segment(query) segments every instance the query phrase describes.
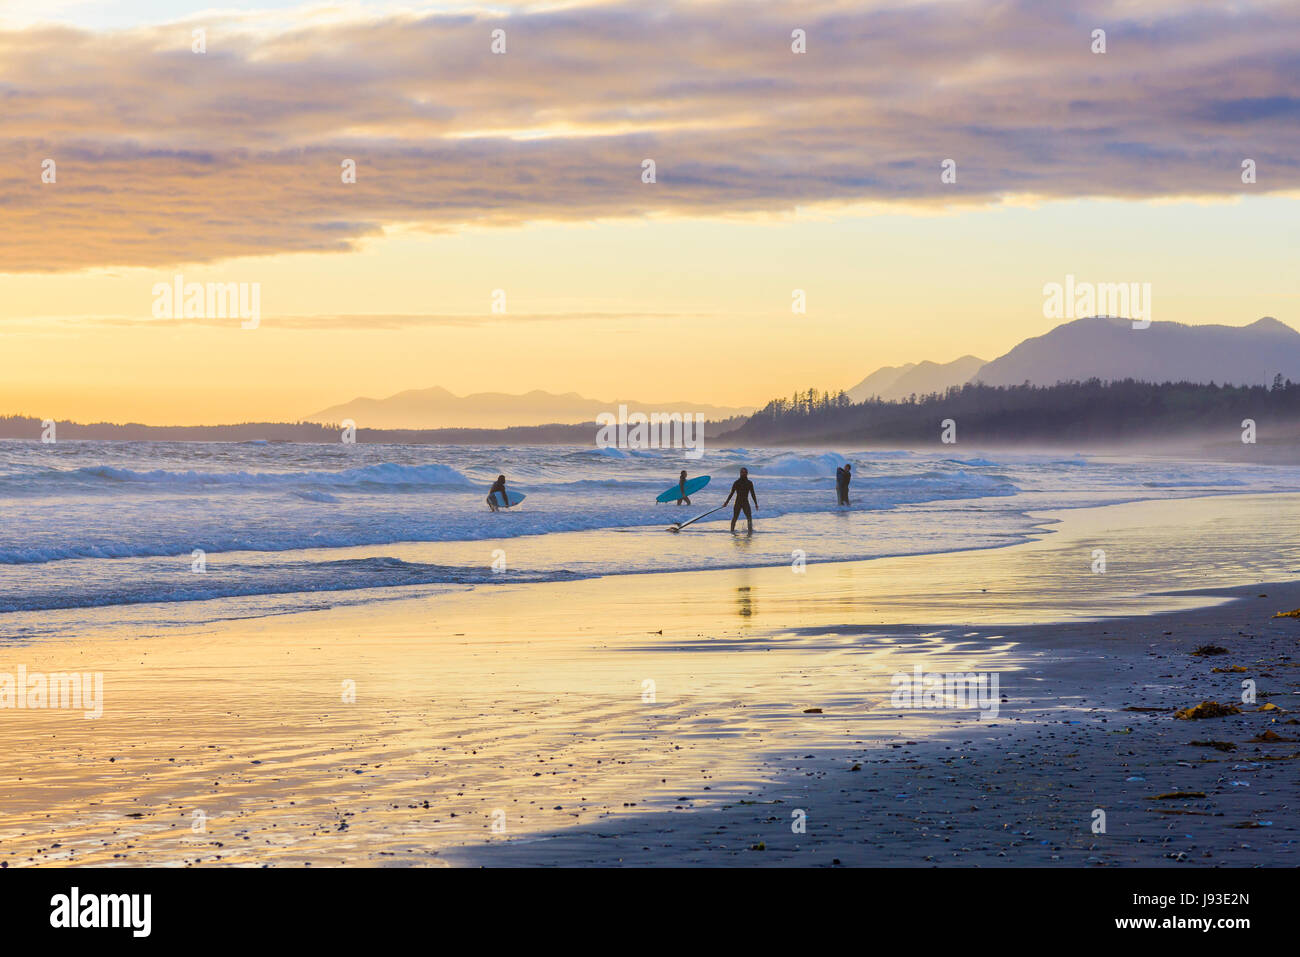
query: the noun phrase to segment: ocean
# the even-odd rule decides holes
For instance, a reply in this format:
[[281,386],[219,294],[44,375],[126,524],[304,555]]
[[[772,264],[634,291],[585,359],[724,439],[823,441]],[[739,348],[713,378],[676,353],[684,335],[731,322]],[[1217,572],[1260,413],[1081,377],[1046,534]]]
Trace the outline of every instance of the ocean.
[[[1180,462],[1152,458],[1003,452],[717,449],[692,462],[676,451],[541,447],[160,443],[0,441],[0,641],[79,633],[114,622],[151,634],[173,626],[442,592],[613,574],[834,561],[994,547],[1027,540],[1043,526],[1031,512],[1159,498],[1300,490],[1300,467]],[[728,533],[730,508],[675,536],[664,532],[669,523],[720,505],[741,466],[748,466],[760,501],[753,538]],[[714,476],[689,507],[654,503],[682,469]],[[490,514],[483,498],[498,472],[529,499],[517,509]],[[852,462],[851,511],[835,507],[834,469]]]

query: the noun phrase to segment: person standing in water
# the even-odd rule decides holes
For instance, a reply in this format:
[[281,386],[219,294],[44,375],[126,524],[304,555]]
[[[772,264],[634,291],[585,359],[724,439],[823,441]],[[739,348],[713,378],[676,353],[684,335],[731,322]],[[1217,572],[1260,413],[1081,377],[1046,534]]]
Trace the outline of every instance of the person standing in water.
[[[496,512],[501,505],[509,505],[509,499],[505,487],[505,477],[503,474],[498,476],[496,480],[493,484],[487,496],[487,502],[491,511]],[[499,492],[500,499],[496,498]]]
[[691,501],[689,497],[686,493],[685,487],[687,479],[687,470],[682,470],[679,477],[679,496],[676,504],[680,506],[683,504],[690,505]]
[[848,506],[851,504],[848,497],[848,489],[851,478],[851,465],[847,464],[841,468],[837,468],[836,473],[837,505]]
[[730,528],[734,534],[737,520],[743,510],[747,520],[748,533],[752,534],[753,529],[752,514],[748,498],[753,497],[753,507],[758,508],[757,498],[753,483],[748,478],[747,468],[741,468],[738,480],[734,482],[728,495],[723,504],[723,508],[730,502],[733,496],[737,496]]

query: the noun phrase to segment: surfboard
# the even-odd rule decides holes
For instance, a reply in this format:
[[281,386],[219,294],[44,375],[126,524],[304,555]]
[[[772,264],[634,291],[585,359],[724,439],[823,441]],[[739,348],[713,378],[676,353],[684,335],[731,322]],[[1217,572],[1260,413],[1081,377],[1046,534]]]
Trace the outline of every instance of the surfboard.
[[677,532],[712,514],[725,508],[727,505],[722,505],[687,521],[682,523],[675,523],[666,530]]
[[[517,505],[526,498],[526,494],[512,491],[506,493],[508,500],[502,507],[508,508]],[[494,493],[497,499],[498,505],[501,506],[501,493]]]
[[[685,484],[686,495],[692,495],[709,484],[711,477],[706,475],[688,479]],[[660,503],[674,502],[681,496],[680,486],[676,484],[657,496],[656,501]]]

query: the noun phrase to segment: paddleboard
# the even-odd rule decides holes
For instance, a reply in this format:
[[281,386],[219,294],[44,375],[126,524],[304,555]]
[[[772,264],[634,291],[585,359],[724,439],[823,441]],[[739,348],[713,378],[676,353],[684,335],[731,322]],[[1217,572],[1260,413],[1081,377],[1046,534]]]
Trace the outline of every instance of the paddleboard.
[[684,528],[710,515],[727,507],[726,505],[722,505],[687,521],[682,523],[675,523],[666,530],[674,532],[678,532]]
[[[694,494],[708,485],[711,477],[706,475],[688,479],[685,484],[685,491],[688,496]],[[657,496],[656,501],[660,503],[676,502],[681,494],[680,486],[676,484]]]
[[501,500],[502,496],[499,492],[491,494],[495,495],[498,505],[504,507],[508,508],[517,505],[525,499],[526,494],[512,491],[506,493],[508,500],[503,506]]

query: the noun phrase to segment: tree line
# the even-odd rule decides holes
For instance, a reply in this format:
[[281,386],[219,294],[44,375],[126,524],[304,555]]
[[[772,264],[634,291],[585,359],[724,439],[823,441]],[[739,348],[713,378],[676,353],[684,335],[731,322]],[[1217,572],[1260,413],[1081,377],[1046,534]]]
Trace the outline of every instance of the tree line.
[[1271,385],[1243,386],[1186,382],[1151,383],[1131,379],[1106,381],[1097,378],[1046,385],[996,386],[970,383],[897,401],[872,398],[855,404],[843,393],[812,389],[768,402],[743,425],[723,438],[740,444],[804,442],[810,444],[845,441],[921,445],[939,444],[942,421],[953,419],[960,440],[1011,444],[1037,442],[1068,444],[1209,433],[1225,436],[1249,418],[1261,429],[1267,424],[1300,423],[1300,385],[1277,375]]

